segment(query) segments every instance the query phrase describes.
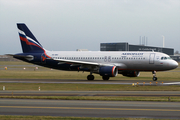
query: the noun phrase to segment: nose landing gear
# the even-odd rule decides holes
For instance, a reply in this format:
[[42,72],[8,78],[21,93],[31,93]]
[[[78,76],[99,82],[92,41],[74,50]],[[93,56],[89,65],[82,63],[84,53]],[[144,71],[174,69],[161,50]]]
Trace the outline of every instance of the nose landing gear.
[[153,77],[153,81],[157,81],[156,72],[157,71],[152,71]]

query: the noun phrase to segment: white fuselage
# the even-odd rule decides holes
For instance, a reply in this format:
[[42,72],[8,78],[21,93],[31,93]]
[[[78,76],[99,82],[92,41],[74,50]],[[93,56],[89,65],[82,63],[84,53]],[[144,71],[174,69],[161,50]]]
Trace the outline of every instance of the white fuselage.
[[[128,70],[147,71],[159,71],[170,70],[176,68],[178,64],[177,62],[173,60],[166,54],[158,52],[131,51],[117,51],[113,52],[89,51],[51,51],[47,52],[47,56],[48,55],[54,59],[59,60],[81,61],[82,61],[94,63],[105,64],[117,66],[118,66],[118,70]],[[162,59],[162,58],[166,58],[167,59]]]

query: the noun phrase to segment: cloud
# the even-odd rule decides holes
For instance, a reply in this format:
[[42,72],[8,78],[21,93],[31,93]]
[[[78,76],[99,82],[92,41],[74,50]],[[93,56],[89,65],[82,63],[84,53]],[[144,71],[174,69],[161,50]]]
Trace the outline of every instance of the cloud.
[[[180,42],[180,0],[0,0],[0,27],[1,31],[0,34],[0,38],[2,42],[0,45],[0,53],[2,50],[5,54],[4,48],[5,44],[9,52],[14,51],[20,52],[20,48],[19,39],[17,33],[16,22],[25,22],[35,35],[40,42],[48,49],[53,50],[75,50],[82,47],[92,50],[99,50],[99,44],[102,42],[128,42],[132,44],[139,44],[139,36],[147,36],[149,40],[149,45],[160,46],[162,45],[162,35],[166,36],[166,43],[167,47],[173,47],[178,50]],[[50,41],[55,44],[50,45]],[[9,45],[9,42],[14,43]],[[68,43],[68,47],[66,46]]]

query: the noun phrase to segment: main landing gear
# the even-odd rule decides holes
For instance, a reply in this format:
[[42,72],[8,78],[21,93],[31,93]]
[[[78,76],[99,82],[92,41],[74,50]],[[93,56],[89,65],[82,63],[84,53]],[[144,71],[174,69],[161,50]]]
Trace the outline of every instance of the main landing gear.
[[109,76],[102,76],[102,79],[105,80],[109,80]]
[[87,80],[94,80],[94,75],[92,75],[92,71],[90,71],[90,75],[87,76]]
[[[87,76],[87,80],[94,80],[94,75],[91,75],[91,74]],[[102,79],[105,80],[109,80],[109,76],[102,76]]]
[[91,75],[91,74],[87,76],[87,80],[94,80],[94,75]]
[[[87,76],[87,80],[94,80],[95,76],[94,78],[94,74],[93,76],[91,71],[90,73],[91,74]],[[105,80],[109,80],[110,77],[106,75],[105,75],[101,77],[103,78],[101,79]]]
[[153,77],[153,81],[157,81],[156,72],[157,71],[152,71]]

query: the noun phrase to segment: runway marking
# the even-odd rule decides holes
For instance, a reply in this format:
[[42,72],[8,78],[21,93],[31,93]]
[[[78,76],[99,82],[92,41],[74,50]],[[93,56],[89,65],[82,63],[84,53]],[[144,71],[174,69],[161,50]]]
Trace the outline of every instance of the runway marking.
[[180,85],[180,82],[172,82],[170,83],[163,83],[166,85]]
[[118,110],[122,111],[120,110],[135,111],[135,110],[142,111],[163,111],[163,112],[167,111],[171,112],[169,111],[174,112],[179,112],[180,110],[172,109],[141,109],[127,108],[94,108],[80,107],[43,107],[29,106],[0,106],[0,108],[23,108],[34,109],[32,108],[37,109],[74,109],[89,110]]
[[[17,97],[21,95],[24,95],[29,96],[27,95],[34,96],[40,96],[38,95],[44,96],[42,95],[47,96],[128,96],[126,97],[130,96],[134,97],[135,96],[153,96],[155,97],[158,96],[156,97],[163,96],[161,97],[166,96],[180,96],[180,94],[164,94],[166,93],[162,94],[151,94],[139,93],[139,94],[137,93],[133,94],[129,93],[125,94],[127,93],[110,93],[112,94],[108,93],[107,94],[105,93],[83,93],[85,94],[77,93],[67,93],[69,94],[65,93],[19,93],[13,92],[13,95]],[[12,94],[12,92],[2,93],[0,91],[0,95],[2,95],[11,96]]]

